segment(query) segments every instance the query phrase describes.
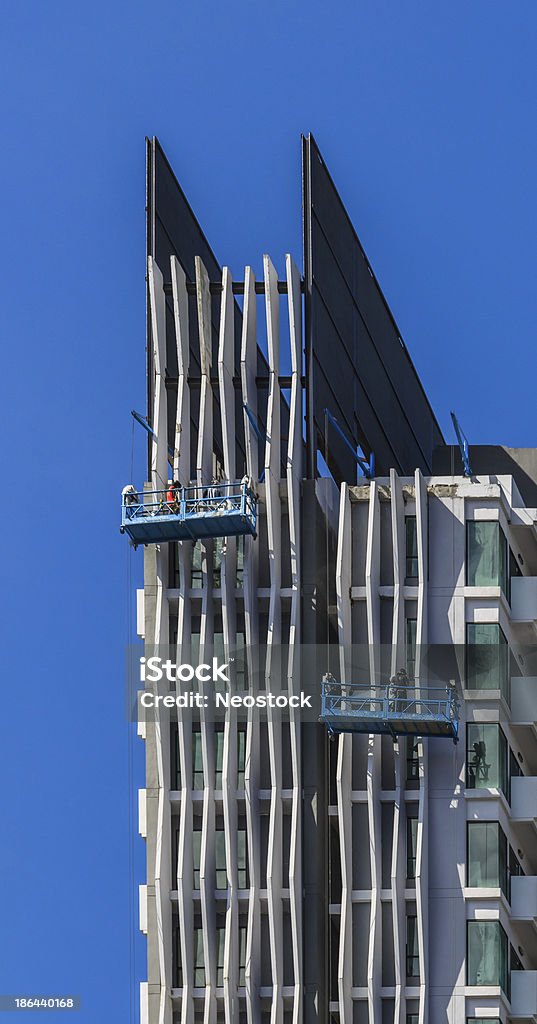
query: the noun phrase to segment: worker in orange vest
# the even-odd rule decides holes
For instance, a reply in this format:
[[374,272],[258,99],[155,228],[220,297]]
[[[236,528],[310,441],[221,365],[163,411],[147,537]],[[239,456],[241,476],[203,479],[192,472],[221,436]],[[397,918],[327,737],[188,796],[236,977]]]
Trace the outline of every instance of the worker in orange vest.
[[166,493],[166,500],[171,512],[176,513],[179,509],[180,487],[179,481],[175,480],[170,482]]

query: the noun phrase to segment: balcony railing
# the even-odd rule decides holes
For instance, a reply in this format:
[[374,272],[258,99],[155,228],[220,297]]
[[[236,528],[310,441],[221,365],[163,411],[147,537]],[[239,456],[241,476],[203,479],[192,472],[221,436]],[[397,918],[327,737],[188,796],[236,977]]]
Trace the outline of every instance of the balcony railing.
[[516,776],[511,779],[511,816],[513,820],[524,822],[535,822],[537,818],[537,776]]
[[513,576],[511,579],[511,619],[515,622],[532,622],[537,620],[537,577],[523,576]]
[[532,921],[537,919],[537,876],[533,875],[519,875],[511,878],[511,915],[514,920]]
[[537,1021],[537,971],[531,970],[511,971],[511,1011],[509,1017],[509,1021]]

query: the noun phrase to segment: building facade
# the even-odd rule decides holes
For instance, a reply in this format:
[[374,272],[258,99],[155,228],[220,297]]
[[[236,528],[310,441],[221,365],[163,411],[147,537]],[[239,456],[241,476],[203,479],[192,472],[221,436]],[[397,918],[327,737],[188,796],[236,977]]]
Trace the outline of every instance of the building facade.
[[[336,202],[338,198],[313,141],[305,140],[305,278],[287,255],[281,279],[266,255],[260,282],[248,265],[240,282],[219,267],[157,144],[148,142],[148,420],[153,430],[148,453],[149,487],[252,478],[258,495],[258,535],[146,546],[144,554],[144,590],[138,594],[139,631],[148,649],[171,649],[183,663],[244,649],[248,678],[254,678],[256,652],[262,651],[267,689],[277,651],[286,648],[288,679],[300,673],[304,647],[331,648],[340,681],[351,682],[354,649],[366,650],[366,670],[372,683],[402,667],[419,685],[431,671],[456,687],[461,709],[461,742],[344,735],[331,742],[324,726],[293,715],[285,722],[228,715],[222,723],[157,712],[138,724],[146,749],[146,785],[139,797],[140,831],[147,843],[147,880],[140,890],[140,926],[147,936],[148,975],[140,990],[143,1024],[309,1024],[336,1020],[349,1024],[473,1024],[537,1019],[537,751],[535,682],[528,671],[537,612],[537,513],[520,496],[521,459],[512,458],[512,473],[495,477],[494,450],[488,471],[466,480],[455,466],[433,475],[434,449],[444,441],[365,255]],[[379,452],[376,478],[357,477],[354,449],[360,444],[364,461]],[[331,322],[329,345],[324,347],[323,316]],[[343,427],[332,433],[324,409]]]
[[[337,568],[338,617],[342,655],[341,675],[345,672],[345,654],[351,644],[369,643],[372,659],[388,652],[392,670],[403,663],[411,679],[427,680],[438,658],[441,676],[447,668],[458,691],[461,713],[459,745],[436,739],[342,736],[331,748],[329,819],[331,827],[331,1012],[341,1021],[474,1024],[479,1021],[533,1020],[537,1009],[537,947],[535,942],[537,745],[536,741],[537,681],[527,674],[533,651],[537,511],[525,507],[512,477],[399,477],[393,471],[390,477],[341,491]],[[377,680],[381,663],[370,666]]]

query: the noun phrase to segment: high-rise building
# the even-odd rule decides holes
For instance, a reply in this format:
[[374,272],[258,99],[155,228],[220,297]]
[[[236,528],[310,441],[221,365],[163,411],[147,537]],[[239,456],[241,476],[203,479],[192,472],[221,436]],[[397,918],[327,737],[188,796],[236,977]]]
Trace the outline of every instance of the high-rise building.
[[[267,255],[259,282],[249,265],[238,283],[220,268],[157,142],[148,140],[148,482],[145,493],[163,491],[154,521],[181,518],[183,532],[151,544],[152,524],[145,508],[144,591],[139,593],[139,628],[149,652],[171,649],[178,664],[244,651],[244,689],[249,690],[261,662],[269,690],[277,651],[285,651],[288,678],[299,675],[306,651],[319,653],[312,689],[340,690],[332,727],[290,713],[286,720],[227,712],[222,721],[156,710],[138,725],[146,746],[146,787],[140,794],[140,830],[147,842],[147,882],[140,890],[140,924],[147,937],[148,973],[140,994],[143,1024],[326,1024],[471,1024],[537,1020],[537,680],[530,674],[537,609],[537,452],[471,448],[472,478],[443,438],[387,304],[312,137],[303,140],[304,273],[287,257],[281,278]],[[251,489],[257,497],[248,528],[240,528],[238,504]],[[191,494],[195,515],[187,522],[184,513]],[[356,700],[356,684],[368,690]]]

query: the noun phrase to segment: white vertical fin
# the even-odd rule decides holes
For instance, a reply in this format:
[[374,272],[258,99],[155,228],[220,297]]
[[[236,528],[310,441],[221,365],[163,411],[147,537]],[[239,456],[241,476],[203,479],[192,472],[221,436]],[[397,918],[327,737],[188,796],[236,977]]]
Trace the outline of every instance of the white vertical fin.
[[[381,810],[380,794],[381,788],[381,738],[377,736],[369,736],[367,780],[371,879],[371,905],[367,979],[370,1024],[381,1024],[381,936],[382,916],[381,893]],[[378,684],[380,677],[380,599],[379,595],[380,573],[380,513],[377,482],[371,481],[369,485],[369,507],[366,558],[366,600],[370,674],[371,685]]]
[[[416,866],[416,902],[418,941],[420,965],[420,995],[418,1024],[427,1024],[428,1020],[428,845],[427,841],[428,829],[428,741],[422,739],[420,743],[419,774],[419,791]],[[421,472],[417,468],[415,476],[416,510],[418,557],[418,588],[415,673],[417,686],[428,682],[423,677],[426,646],[428,638],[427,623],[427,589],[428,585],[427,518],[427,487]]]
[[[215,736],[212,722],[208,721],[201,711],[201,740],[204,778],[200,870],[200,895],[205,971],[205,1024],[214,1024],[216,1016],[216,911],[214,893],[215,851]],[[212,334],[210,284],[207,271],[200,258],[196,257],[195,262],[201,377],[196,468],[198,485],[206,485],[211,482],[213,470],[213,396],[210,376],[212,361]],[[200,636],[200,660],[206,661],[212,656],[214,636],[213,591],[213,543],[207,540],[202,546],[202,594]]]
[[[233,1024],[238,1012],[239,946],[237,836],[237,711],[231,708],[225,713],[222,773],[223,808],[228,894],[227,898],[224,952],[224,1008],[226,1024]],[[236,476],[235,453],[236,448],[235,429],[234,358],[234,304],[231,275],[228,268],[223,268],[218,358],[218,370],[224,468],[225,478],[233,482]],[[237,646],[236,623],[236,538],[226,538],[221,561],[221,596],[225,657],[226,661],[233,656]]]
[[178,381],[174,455],[174,479],[178,479],[184,487],[191,482],[190,456],[190,392],[188,381],[190,351],[189,338],[188,299],[185,273],[174,255],[170,259],[178,369]]
[[[302,396],[301,381],[302,359],[302,303],[300,274],[291,257],[287,254],[286,261],[291,358],[291,388],[287,461],[287,485],[292,589],[289,640],[288,677],[290,690],[298,692],[300,675],[300,648],[298,642],[300,634],[300,603],[301,581],[300,548],[300,490],[302,474]],[[294,978],[293,1024],[300,1024],[302,1017],[302,903],[301,766],[301,727],[299,715],[293,710],[290,715],[290,735],[293,787],[289,868],[290,907]]]
[[[394,1002],[394,1024],[403,1024],[405,1017],[405,992],[406,978],[402,970],[405,960],[405,915],[406,911],[405,894],[404,841],[406,822],[404,810],[403,793],[405,761],[405,737],[394,744],[395,795],[393,825],[391,867],[391,901],[394,954],[395,985]],[[390,475],[391,519],[394,588],[391,661],[392,677],[404,663],[404,613],[405,549],[405,532],[404,509],[401,480],[393,468]]]
[[167,450],[167,406],[165,381],[166,359],[166,338],[165,299],[162,273],[152,257],[148,257],[149,298],[151,319],[151,330],[153,345],[154,387],[153,398],[153,429],[155,433],[152,444],[151,465],[151,483],[154,490],[165,489],[168,481]]
[[[267,417],[267,440],[265,452],[265,477],[267,524],[270,572],[269,616],[267,642],[267,688],[269,691],[275,668],[273,648],[281,643],[281,521],[280,479],[281,469],[280,412],[280,397],[279,374],[280,351],[279,302],[277,273],[268,256],[264,256],[265,293],[269,364],[269,387]],[[281,799],[282,751],[282,733],[281,722],[268,713],[268,737],[271,775],[271,794],[267,864],[268,913],[273,988],[271,1014],[271,1024],[283,1024],[283,914],[281,890],[282,886],[282,803]]]
[[[259,998],[261,953],[261,915],[258,895],[261,885],[260,868],[261,846],[259,801],[260,769],[260,730],[258,713],[254,709],[247,721],[245,775],[245,800],[250,889],[246,949],[246,1007],[248,1024],[260,1024]],[[253,416],[257,418],[257,359],[255,278],[251,268],[246,266],[241,347],[241,367],[242,401],[247,405]],[[244,540],[244,576],[243,587],[248,676],[252,688],[257,668],[252,654],[259,643],[258,614],[258,544],[248,535]],[[244,410],[244,421],[247,473],[257,485],[259,475],[259,442],[249,418]]]
[[[177,717],[179,759],[181,782],[181,797],[177,851],[177,863],[172,865],[172,886],[175,874],[178,897],[178,912],[182,979],[181,1024],[194,1024],[194,1003],[193,999],[194,979],[194,908],[192,898],[193,866],[192,743],[192,718],[184,708]],[[188,297],[185,273],[176,258],[171,256],[171,273],[178,368],[178,384],[174,460],[174,477],[184,486],[188,486],[193,477],[190,461],[190,386],[188,382],[190,351]],[[178,664],[192,661],[191,634],[191,602],[189,594],[191,582],[192,543],[185,541],[177,545],[179,572],[179,587],[176,660]],[[176,688],[177,697],[187,686],[177,681]]]
[[[352,855],[353,851],[352,836],[352,735],[340,734],[338,741],[339,745],[336,774],[336,785],[338,812],[338,822],[342,885],[338,961],[338,988],[340,1024],[352,1024],[353,1012],[351,988],[347,980],[352,977],[353,961],[352,894]],[[351,590],[352,536],[351,518],[352,512],[348,485],[344,483],[341,488],[336,563],[336,593],[338,624],[338,637],[340,653],[340,678],[342,684],[351,682],[349,675],[348,653],[352,642]]]

